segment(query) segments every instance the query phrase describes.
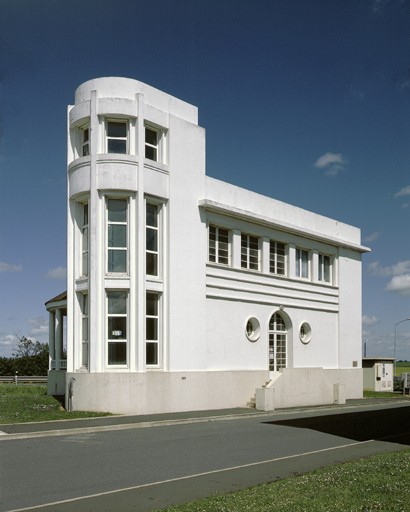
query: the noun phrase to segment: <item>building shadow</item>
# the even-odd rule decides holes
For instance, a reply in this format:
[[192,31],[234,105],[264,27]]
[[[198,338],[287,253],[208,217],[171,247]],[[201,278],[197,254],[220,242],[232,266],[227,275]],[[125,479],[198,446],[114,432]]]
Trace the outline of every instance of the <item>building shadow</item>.
[[372,411],[346,413],[302,418],[297,419],[263,422],[267,424],[309,429],[333,435],[358,441],[376,440],[402,444],[406,445],[410,445],[410,407],[395,408]]

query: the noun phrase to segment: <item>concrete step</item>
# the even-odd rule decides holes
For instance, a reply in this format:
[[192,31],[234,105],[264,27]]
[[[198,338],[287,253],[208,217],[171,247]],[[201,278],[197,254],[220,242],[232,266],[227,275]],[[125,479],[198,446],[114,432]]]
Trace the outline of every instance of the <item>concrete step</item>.
[[251,398],[247,403],[247,407],[252,408],[256,408],[256,396],[252,397]]

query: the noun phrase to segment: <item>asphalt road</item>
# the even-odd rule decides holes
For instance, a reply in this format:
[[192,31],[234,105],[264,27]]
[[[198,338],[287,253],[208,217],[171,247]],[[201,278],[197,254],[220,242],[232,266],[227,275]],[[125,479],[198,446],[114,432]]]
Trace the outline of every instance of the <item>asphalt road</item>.
[[301,411],[225,419],[211,420],[204,418],[192,423],[153,425],[147,428],[130,427],[102,432],[92,428],[73,434],[68,430],[59,434],[32,435],[19,439],[9,439],[3,435],[0,444],[1,512],[19,510],[102,512],[143,512],[185,502],[217,492],[227,492],[308,471],[318,467],[378,453],[408,449],[410,444],[410,402],[405,405],[376,406],[364,409]]

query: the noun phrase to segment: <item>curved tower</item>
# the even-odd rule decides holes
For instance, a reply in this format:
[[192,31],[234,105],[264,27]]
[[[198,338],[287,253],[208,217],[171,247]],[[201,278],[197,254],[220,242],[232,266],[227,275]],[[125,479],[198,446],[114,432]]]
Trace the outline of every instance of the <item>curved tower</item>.
[[[75,94],[75,104],[68,109],[68,213],[67,372],[112,373],[144,372],[148,370],[168,370],[170,366],[167,335],[170,319],[169,291],[175,281],[182,288],[185,282],[183,258],[190,255],[183,247],[183,224],[189,222],[185,216],[191,207],[195,210],[194,220],[198,222],[197,189],[203,187],[204,167],[204,134],[197,124],[197,108],[133,79],[109,77],[91,80],[78,87]],[[166,255],[174,249],[169,243],[169,215],[174,215],[175,225],[180,227],[172,237],[176,250],[185,251],[173,269]],[[169,199],[173,187],[173,200],[185,206],[173,212]],[[190,322],[177,318],[182,312],[175,311],[172,317],[175,321]]]

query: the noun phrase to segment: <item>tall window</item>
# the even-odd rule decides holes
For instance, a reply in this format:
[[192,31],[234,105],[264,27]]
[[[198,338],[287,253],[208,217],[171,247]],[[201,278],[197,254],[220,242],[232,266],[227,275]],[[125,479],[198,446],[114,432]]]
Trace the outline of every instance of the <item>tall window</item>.
[[88,204],[83,204],[83,210],[82,215],[83,213],[82,226],[82,276],[88,276],[89,248],[89,231],[88,208]]
[[241,267],[246,269],[253,270],[259,270],[259,260],[260,262],[259,253],[259,241],[258,237],[253,236],[246,234],[241,234]]
[[159,304],[160,302],[158,293],[151,292],[147,292],[146,297],[146,365],[159,366],[159,339],[160,333],[159,324]]
[[270,264],[269,268],[270,273],[281,275],[285,275],[285,244],[271,240],[270,241]]
[[295,252],[296,262],[296,276],[299,277],[304,278],[308,278],[309,276],[309,254],[307,250],[297,248]]
[[230,258],[230,254],[229,231],[226,229],[211,225],[209,227],[209,261],[211,262],[228,265]]
[[127,291],[107,291],[107,328],[108,350],[108,365],[127,365]]
[[109,153],[117,153],[124,154],[128,153],[128,121],[107,121],[106,124],[107,151]]
[[283,318],[279,313],[275,313],[271,318],[269,324],[269,371],[278,371],[281,369],[286,367],[286,354],[287,332],[286,326]]
[[88,156],[90,153],[90,130],[89,126],[82,128],[82,152],[81,156]]
[[107,253],[107,271],[110,273],[127,273],[127,200],[123,199],[107,199],[107,240],[108,244]]
[[146,205],[146,274],[149,275],[158,277],[159,273],[159,212],[160,206],[148,203]]
[[148,127],[145,127],[145,158],[155,161],[159,161],[159,135],[160,135],[158,131]]
[[84,294],[80,296],[81,302],[80,300],[82,319],[82,328],[81,332],[82,346],[82,366],[88,368],[89,354],[89,305],[88,294]]
[[331,282],[331,260],[330,256],[322,254],[319,253],[318,258],[318,277],[319,281],[321,281],[329,283]]

